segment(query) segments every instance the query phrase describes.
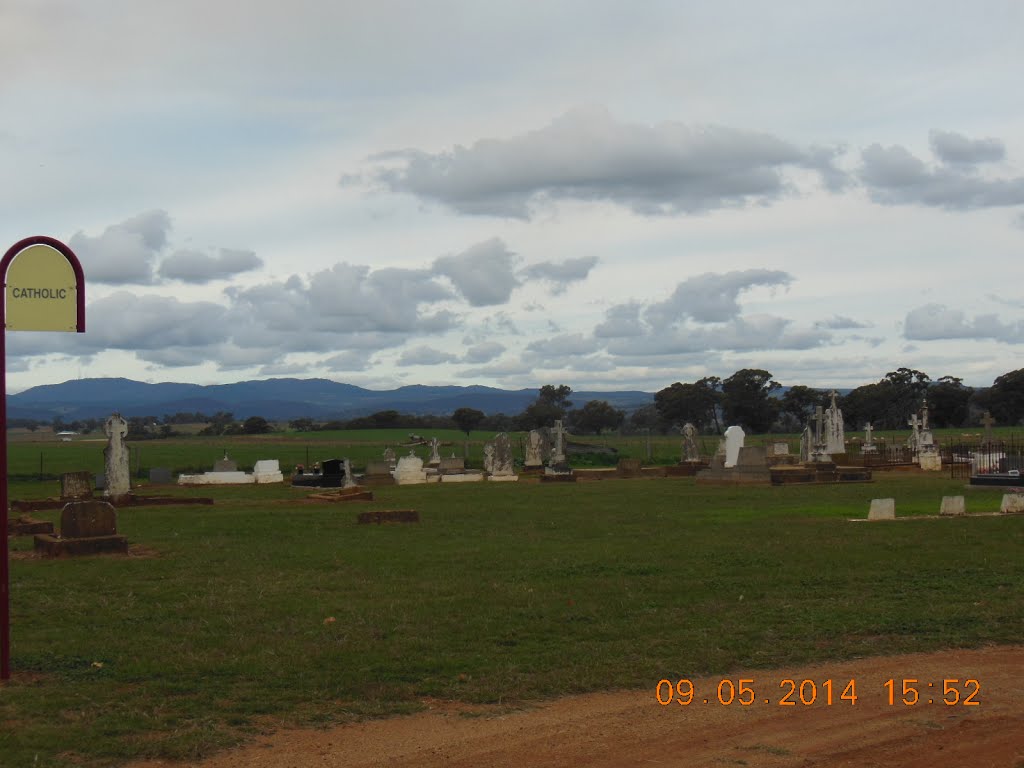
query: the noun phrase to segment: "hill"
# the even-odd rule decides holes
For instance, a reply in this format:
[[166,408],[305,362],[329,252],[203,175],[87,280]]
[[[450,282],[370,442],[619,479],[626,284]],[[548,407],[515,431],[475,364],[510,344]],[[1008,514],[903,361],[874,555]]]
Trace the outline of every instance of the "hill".
[[[410,385],[391,390],[379,391],[324,379],[275,378],[218,385],[203,385],[183,383],[145,383],[123,378],[74,379],[60,384],[38,386],[7,397],[7,417],[51,421],[55,416],[65,421],[105,417],[114,412],[127,416],[160,416],[182,412],[199,412],[210,415],[220,411],[232,412],[240,420],[254,415],[277,421],[304,418],[322,420],[351,418],[389,409],[420,415],[445,415],[460,407],[472,407],[487,413],[518,414],[537,397],[536,389],[505,390],[483,386],[436,386]],[[582,392],[572,393],[572,401],[577,407],[590,400],[606,400],[615,407],[628,411],[653,402],[653,394],[640,391]]]

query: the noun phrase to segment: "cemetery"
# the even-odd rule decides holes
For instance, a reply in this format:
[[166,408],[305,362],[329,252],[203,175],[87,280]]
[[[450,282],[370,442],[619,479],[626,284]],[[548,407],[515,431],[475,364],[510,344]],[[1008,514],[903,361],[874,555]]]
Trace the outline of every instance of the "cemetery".
[[[424,709],[423,701],[453,700],[486,712],[501,702],[526,702],[574,691],[648,688],[661,678],[826,662],[833,659],[1019,642],[1024,626],[1018,602],[1024,529],[1024,495],[1017,488],[972,485],[972,455],[1013,454],[991,440],[954,448],[939,433],[930,435],[941,471],[919,461],[929,444],[923,412],[910,415],[907,431],[845,430],[845,443],[836,441],[838,414],[823,408],[803,435],[749,435],[730,424],[723,439],[685,427],[676,434],[577,439],[560,424],[526,433],[427,434],[413,446],[398,432],[318,434],[302,441],[186,438],[145,447],[125,486],[101,447],[55,442],[44,458],[55,479],[32,479],[35,447],[12,445],[13,494],[24,507],[11,521],[14,679],[0,702],[0,716],[17,710],[26,723],[0,751],[11,764],[30,764],[44,734],[52,764],[73,751],[85,765],[118,765],[152,755],[186,762],[242,741],[260,716],[284,726],[345,722]],[[103,712],[125,712],[121,735],[99,738]],[[94,708],[68,720],[68,697],[86,692]],[[206,474],[254,478],[240,482],[181,482]],[[571,444],[602,444],[615,451],[574,453]],[[158,490],[165,505],[131,505]],[[899,460],[889,460],[887,444],[901,443]],[[144,723],[132,724],[131,711],[151,712]],[[566,669],[565,656],[589,660]]]

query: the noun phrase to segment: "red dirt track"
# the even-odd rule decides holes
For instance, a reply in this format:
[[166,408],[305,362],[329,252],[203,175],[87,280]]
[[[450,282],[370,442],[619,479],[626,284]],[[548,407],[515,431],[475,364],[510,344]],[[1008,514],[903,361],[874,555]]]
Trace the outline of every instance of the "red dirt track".
[[[721,766],[866,768],[872,766],[915,768],[950,766],[1024,768],[1024,646],[872,658],[775,671],[758,670],[694,679],[696,695],[690,706],[657,704],[654,679],[648,690],[594,694],[564,698],[516,712],[497,714],[459,703],[428,702],[427,713],[318,730],[283,730],[196,764],[202,768],[365,768],[388,767],[506,768],[578,766],[612,768],[628,766],[681,767]],[[720,680],[752,679],[758,700],[749,706],[719,704],[716,693]],[[777,702],[789,690],[779,685],[785,679],[816,681],[817,701],[811,705],[780,706]],[[978,680],[977,706],[943,705],[942,681],[954,678],[961,699],[975,690],[968,677]],[[903,679],[917,678],[920,701],[911,707],[901,703]],[[856,680],[857,703],[837,700],[849,680]],[[823,680],[834,680],[833,705],[824,704]],[[895,706],[889,706],[885,681],[896,679]],[[161,760],[135,764],[135,768],[180,765]]]

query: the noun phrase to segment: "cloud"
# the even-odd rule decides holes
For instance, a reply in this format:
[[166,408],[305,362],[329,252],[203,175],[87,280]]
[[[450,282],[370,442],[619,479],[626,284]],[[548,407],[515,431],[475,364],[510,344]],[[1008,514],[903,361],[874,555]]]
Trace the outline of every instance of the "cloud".
[[575,356],[592,354],[598,349],[598,345],[593,338],[588,338],[579,332],[572,334],[563,334],[547,339],[539,339],[526,345],[525,350],[531,358],[542,360],[549,360]]
[[787,286],[794,280],[788,273],[776,270],[753,269],[741,271],[734,271],[722,274],[706,273],[686,280],[678,284],[672,296],[665,301],[650,305],[644,313],[645,320],[654,328],[658,330],[667,328],[687,317],[701,323],[724,322],[739,315],[740,309],[737,299],[740,293],[759,286]]
[[569,259],[559,263],[549,262],[540,262],[529,266],[522,270],[520,274],[527,279],[542,280],[552,283],[552,292],[557,295],[564,292],[571,283],[584,280],[599,260],[595,255]]
[[987,178],[974,173],[973,163],[995,156],[996,150],[990,143],[996,140],[984,140],[980,146],[954,134],[940,134],[937,142],[933,133],[933,149],[942,160],[953,163],[931,168],[900,145],[884,147],[876,143],[863,150],[860,177],[873,201],[884,205],[917,204],[955,210],[963,210],[1024,204],[1024,178]]
[[474,245],[459,254],[436,258],[432,268],[434,273],[448,278],[463,297],[473,306],[491,306],[507,303],[513,290],[521,284],[513,272],[517,259],[499,238],[494,238]]
[[769,315],[754,315],[749,317],[735,318],[724,324],[706,327],[675,329],[662,333],[651,333],[639,339],[614,339],[608,343],[607,350],[610,354],[625,358],[666,355],[705,353],[712,350],[725,351],[796,350],[807,350],[823,345],[832,337],[827,333],[815,330],[790,330],[791,320]]
[[909,340],[926,341],[946,339],[991,339],[1001,342],[1013,344],[1024,343],[1024,322],[1004,323],[993,314],[978,315],[969,320],[962,311],[952,309],[939,304],[929,304],[909,311],[904,322],[904,337]]
[[153,283],[153,263],[165,245],[171,225],[168,213],[161,210],[150,210],[114,225],[108,226],[100,236],[92,237],[80,231],[71,236],[68,244],[80,260],[87,281],[115,285],[148,285]]
[[481,139],[469,147],[458,146],[450,151],[432,154],[417,149],[379,154],[371,158],[370,179],[387,189],[444,205],[464,214],[477,214],[529,219],[533,207],[546,200],[566,199],[613,202],[645,216],[700,212],[778,199],[791,190],[783,172],[791,166],[819,170],[830,188],[841,186],[842,173],[833,164],[835,152],[803,149],[770,135],[716,126],[693,126],[672,122],[650,125],[617,122],[603,107],[579,107],[566,113],[544,128],[506,139]]
[[595,327],[594,332],[595,337],[604,338],[612,338],[635,337],[643,335],[646,330],[640,320],[640,313],[643,305],[637,301],[631,303],[616,305],[606,310],[606,321]]
[[952,165],[969,165],[988,162],[997,162],[1003,160],[1005,156],[1005,146],[1001,140],[994,138],[972,140],[960,134],[934,130],[930,134],[930,142],[932,150],[936,157],[943,162]]
[[813,327],[832,330],[839,330],[862,329],[871,327],[870,324],[860,322],[848,317],[836,315],[829,319],[815,322]]
[[158,271],[161,277],[194,284],[204,284],[214,280],[230,278],[237,274],[257,269],[263,266],[263,261],[250,251],[227,249],[221,249],[216,257],[198,251],[188,250],[180,250],[163,260]]
[[422,346],[404,351],[397,361],[397,365],[401,366],[424,365],[433,365],[458,361],[458,357],[450,353],[443,352],[432,347]]
[[361,349],[357,350],[347,350],[324,360],[319,362],[323,366],[328,370],[341,372],[358,371],[364,371],[369,368],[374,349]]
[[506,350],[505,345],[495,341],[484,341],[468,347],[466,350],[462,361],[466,363],[478,364],[488,362],[496,358]]

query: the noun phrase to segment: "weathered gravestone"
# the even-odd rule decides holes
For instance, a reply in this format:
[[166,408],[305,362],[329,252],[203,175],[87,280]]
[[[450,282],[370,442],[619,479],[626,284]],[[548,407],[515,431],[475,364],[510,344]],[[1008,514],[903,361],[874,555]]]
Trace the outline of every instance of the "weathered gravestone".
[[529,435],[525,453],[524,467],[528,469],[541,467],[544,462],[543,452],[544,448],[544,438],[541,432],[537,430],[531,430]]
[[642,460],[633,458],[620,458],[616,468],[616,476],[623,478],[636,478],[642,476]]
[[393,476],[396,484],[400,485],[411,484],[419,484],[427,482],[427,474],[422,459],[410,452],[410,454],[399,459]]
[[965,496],[943,496],[940,507],[940,515],[945,516],[958,516],[965,515]]
[[253,473],[256,484],[277,483],[284,482],[283,474],[280,468],[279,460],[259,460],[255,462]]
[[90,554],[105,552],[128,552],[127,538],[117,534],[117,520],[116,509],[109,502],[98,500],[73,501],[65,505],[61,513],[60,536],[42,534],[35,537],[34,548],[43,555],[53,557]]
[[171,470],[165,467],[156,467],[149,470],[149,482],[152,484],[168,484],[173,482]]
[[1019,513],[1024,513],[1024,494],[1020,493],[1003,494],[1001,503],[1000,512],[1004,514]]
[[128,425],[125,419],[118,413],[114,413],[106,421],[104,427],[105,433],[108,437],[108,444],[104,450],[105,466],[105,496],[116,502],[130,495],[130,456],[125,442],[125,438],[128,432]]
[[465,470],[465,458],[452,456],[450,457],[442,457],[438,469],[442,475],[449,474],[462,474]]
[[92,484],[93,478],[91,473],[87,471],[66,473],[61,475],[61,499],[70,500],[84,499],[92,497]]
[[730,468],[736,465],[738,461],[740,450],[744,445],[745,434],[742,428],[736,424],[727,428],[724,434],[725,450],[724,468]]
[[519,479],[514,471],[514,464],[510,439],[507,433],[502,432],[497,435],[494,441],[491,472],[488,480],[497,481],[511,481]]

